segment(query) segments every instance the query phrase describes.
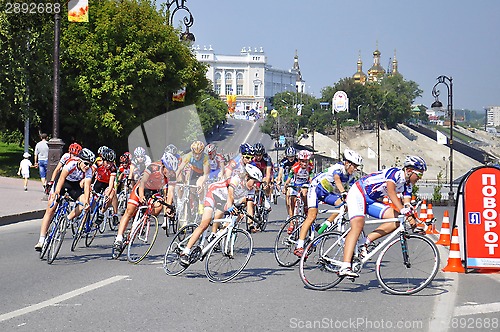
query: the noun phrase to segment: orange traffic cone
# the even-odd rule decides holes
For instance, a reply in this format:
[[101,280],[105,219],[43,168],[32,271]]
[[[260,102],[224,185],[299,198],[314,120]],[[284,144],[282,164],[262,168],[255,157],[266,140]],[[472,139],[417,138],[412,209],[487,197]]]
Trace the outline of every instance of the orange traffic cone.
[[445,246],[449,246],[450,244],[450,229],[449,218],[449,214],[448,210],[445,210],[444,213],[441,230],[440,232],[440,236],[436,244]]
[[[425,198],[422,202],[421,207],[421,211],[419,215],[419,220],[423,222],[426,222],[428,217],[427,214],[427,207]],[[425,229],[425,224],[419,223],[418,222],[417,226]]]
[[431,203],[428,204],[427,215],[427,222],[430,222],[431,224],[427,229],[426,234],[439,234],[439,233],[436,229],[435,225],[435,221]]
[[448,261],[447,266],[442,269],[443,272],[452,272],[465,273],[465,270],[463,266],[461,261],[460,254],[458,234],[458,229],[456,226],[453,230]]

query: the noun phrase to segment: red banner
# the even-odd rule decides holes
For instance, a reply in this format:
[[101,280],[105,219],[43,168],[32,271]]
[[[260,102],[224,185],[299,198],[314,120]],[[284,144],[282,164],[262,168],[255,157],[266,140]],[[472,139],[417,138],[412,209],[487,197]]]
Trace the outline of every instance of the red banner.
[[472,172],[468,177],[464,186],[464,235],[466,268],[500,268],[500,250],[499,246],[500,226],[500,169],[492,167],[481,167]]

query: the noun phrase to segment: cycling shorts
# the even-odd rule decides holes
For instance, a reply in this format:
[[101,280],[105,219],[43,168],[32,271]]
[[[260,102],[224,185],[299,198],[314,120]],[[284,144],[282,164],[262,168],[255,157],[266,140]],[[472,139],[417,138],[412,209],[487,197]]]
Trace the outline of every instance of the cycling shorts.
[[367,201],[358,183],[352,186],[348,193],[346,200],[350,220],[356,217],[364,216],[367,214],[375,218],[381,219],[385,212],[390,208],[389,206],[377,201]]

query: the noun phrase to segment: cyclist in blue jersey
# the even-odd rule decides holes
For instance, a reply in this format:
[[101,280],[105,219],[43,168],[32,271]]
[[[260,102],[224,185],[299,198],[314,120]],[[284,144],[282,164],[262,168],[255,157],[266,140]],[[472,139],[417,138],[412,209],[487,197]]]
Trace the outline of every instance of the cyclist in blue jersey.
[[[279,172],[276,181],[276,185],[281,186],[281,184],[287,181],[292,166],[298,162],[297,155],[296,157],[297,152],[294,147],[288,147],[285,151],[285,158],[282,159],[279,164]],[[282,191],[285,195],[285,200],[288,213],[288,216],[291,217],[293,213],[290,204],[290,198],[291,188],[282,187]]]
[[[427,168],[426,162],[420,156],[406,156],[403,169],[393,167],[367,175],[358,180],[350,189],[346,199],[351,227],[351,230],[346,237],[344,251],[344,261],[339,271],[339,276],[358,277],[359,275],[351,269],[351,264],[352,258],[358,238],[364,226],[366,213],[375,218],[383,219],[394,218],[401,214],[411,217],[414,213],[413,209],[410,203],[413,185],[422,177]],[[361,249],[363,255],[367,254],[367,247],[371,242],[392,232],[397,228],[397,223],[393,222],[389,222],[380,225],[364,239],[364,244]],[[395,208],[384,204],[382,201],[384,196],[388,196]],[[416,222],[415,218],[410,218],[410,223],[416,232],[422,231],[415,228]],[[402,201],[398,194],[402,195]]]

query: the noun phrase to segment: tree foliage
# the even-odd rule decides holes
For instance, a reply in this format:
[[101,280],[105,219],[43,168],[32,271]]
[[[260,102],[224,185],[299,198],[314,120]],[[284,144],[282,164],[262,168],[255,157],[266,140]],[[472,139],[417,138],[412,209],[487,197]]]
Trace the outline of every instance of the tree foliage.
[[[125,149],[128,134],[141,123],[167,111],[195,103],[210,86],[205,76],[206,66],[197,61],[188,43],[179,40],[179,32],[167,24],[165,12],[157,9],[154,1],[142,0],[108,0],[93,2],[90,23],[72,23],[61,17],[60,60],[61,76],[60,99],[60,136],[66,142],[77,141],[94,149],[105,142],[109,146]],[[0,16],[0,130],[22,128],[23,114],[29,114],[33,128],[50,133],[52,129],[53,87],[54,15],[7,15],[3,9]],[[205,131],[228,109],[222,104],[210,99],[209,107],[204,107],[200,114]],[[173,92],[186,87],[186,100],[182,103],[170,101]]]

